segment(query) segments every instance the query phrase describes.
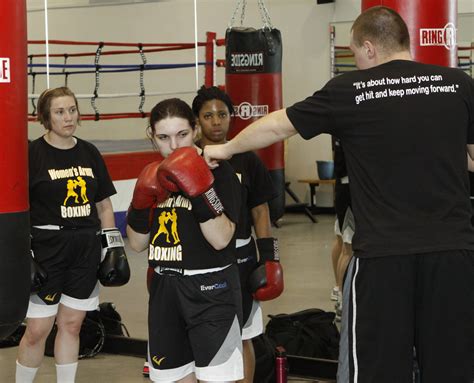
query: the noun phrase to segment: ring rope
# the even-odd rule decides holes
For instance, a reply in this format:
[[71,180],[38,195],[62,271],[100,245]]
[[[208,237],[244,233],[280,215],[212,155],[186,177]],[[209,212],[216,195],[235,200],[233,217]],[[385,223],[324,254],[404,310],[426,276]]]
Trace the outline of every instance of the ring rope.
[[[107,69],[112,69],[116,68],[121,69],[131,69],[140,70],[143,65],[145,70],[158,69],[168,69],[182,65],[190,65],[194,66],[194,63],[174,64],[105,64],[99,65],[95,64],[50,64],[49,66],[52,68],[97,68],[98,65],[100,69],[106,68]],[[28,66],[33,68],[38,67],[46,67],[46,64],[29,64]],[[208,64],[206,63],[200,63],[203,64]]]
[[[338,50],[341,51],[345,52],[350,51],[350,47],[348,46],[335,46],[336,52],[336,54]],[[470,51],[474,50],[474,46],[458,46],[457,49],[463,51]]]
[[[179,45],[174,47],[157,48],[151,49],[143,49],[142,51],[145,53],[149,53],[180,50],[194,49],[194,45],[184,46]],[[96,52],[84,52],[80,53],[71,53],[67,54],[59,53],[49,54],[49,57],[62,57],[66,55],[70,57],[78,57],[95,56]],[[110,55],[133,54],[140,53],[140,49],[134,50],[120,50],[108,51],[102,52],[102,55]],[[46,57],[46,54],[31,54],[28,56],[37,57]],[[198,43],[198,46],[207,46],[207,43]]]
[[[333,46],[332,54],[335,60],[331,64],[333,69],[332,72],[335,76],[336,75],[344,73],[357,69],[354,60],[354,54],[350,50],[349,46]],[[474,53],[474,45],[469,46],[458,46],[458,50],[463,52],[457,56],[457,67],[462,70],[472,75],[473,71],[474,63],[472,56]]]
[[[144,71],[151,70],[177,69],[194,67],[196,63],[185,63],[181,64],[148,64],[144,67]],[[140,70],[141,65],[132,65],[131,67],[122,69],[117,69],[101,70],[102,73],[111,73],[132,72]],[[67,73],[68,75],[73,74],[88,74],[95,73],[95,70],[86,70],[82,71],[73,71],[65,72],[61,71],[57,72],[51,72],[50,75],[64,75]],[[212,65],[212,63],[204,62],[199,62],[198,65],[203,66]],[[37,75],[42,75],[46,74],[46,72],[32,72]],[[95,65],[87,64],[83,64],[90,68],[95,68]],[[99,68],[107,67],[107,65],[100,65]],[[62,68],[62,64],[58,64],[57,68]],[[46,64],[41,64],[39,65],[43,66]],[[32,65],[38,65],[37,63]],[[124,66],[118,66],[119,68]]]
[[[28,75],[32,77],[32,90],[28,97],[31,101],[32,111],[28,116],[28,121],[36,121],[37,107],[35,101],[41,96],[36,91],[36,80],[38,75],[63,75],[66,87],[70,75],[77,74],[95,74],[94,88],[92,94],[76,94],[77,99],[90,99],[94,114],[81,114],[81,120],[106,120],[132,118],[144,118],[149,116],[143,109],[147,96],[162,96],[182,94],[195,94],[196,89],[184,90],[147,92],[145,88],[145,81],[144,76],[146,70],[176,69],[203,66],[215,68],[216,64],[213,59],[202,62],[175,64],[148,64],[147,53],[176,50],[195,49],[199,47],[206,47],[206,53],[212,49],[214,58],[216,46],[221,46],[224,39],[215,40],[206,42],[198,42],[196,38],[194,43],[151,43],[92,42],[57,40],[32,40],[27,43],[33,44],[84,45],[98,45],[95,52],[58,53],[32,54],[28,55]],[[139,70],[139,92],[104,94],[100,93],[101,79],[101,73],[135,72]],[[140,97],[138,112],[106,113],[101,113],[97,104],[98,99],[126,98],[127,97]],[[138,54],[141,60],[141,64],[104,65],[100,63],[102,55],[115,55]],[[94,64],[71,64],[69,57],[94,56]],[[106,46],[113,47],[133,47],[137,49],[105,51]],[[63,64],[49,64],[49,57],[63,58]],[[44,57],[48,60],[46,64],[34,61]],[[35,69],[46,67],[46,72]],[[49,68],[58,69],[50,73]]]
[[[141,93],[124,93],[102,94],[98,93],[96,98],[106,99],[119,98],[136,97],[140,97]],[[167,92],[147,92],[146,95],[149,96],[164,96],[182,94],[192,94],[196,92],[194,88],[191,90],[187,90]],[[89,99],[95,96],[93,94],[75,94],[77,99]],[[35,93],[31,93],[27,95],[29,99],[35,99],[39,98],[40,94]]]
[[[93,46],[103,44],[103,46],[114,46],[133,47],[137,47],[137,43],[111,42],[93,42],[81,41],[59,40],[49,40],[49,45],[89,45]],[[189,46],[194,47],[194,43],[142,43],[142,47],[166,47],[185,46]],[[28,44],[39,45],[45,44],[47,42],[44,40],[28,40]],[[203,42],[199,45],[207,45],[207,43]]]
[[[81,120],[88,121],[110,120],[119,119],[125,119],[134,118],[132,119],[141,118],[145,118],[149,117],[149,113],[141,114],[143,113],[104,113],[99,115],[99,119],[96,114],[81,114]],[[30,114],[28,116],[28,122],[33,122],[37,121],[37,117]]]

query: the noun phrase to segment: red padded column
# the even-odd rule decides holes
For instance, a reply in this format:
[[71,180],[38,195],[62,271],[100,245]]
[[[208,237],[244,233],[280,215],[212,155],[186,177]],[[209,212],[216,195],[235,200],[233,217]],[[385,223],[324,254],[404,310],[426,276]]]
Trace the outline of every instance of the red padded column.
[[405,21],[409,29],[411,41],[411,51],[415,61],[453,67],[457,67],[457,50],[456,39],[457,17],[457,0],[362,0],[362,11],[374,6],[381,5],[389,7],[398,12]]
[[0,338],[7,336],[21,323],[26,313],[30,288],[29,235],[30,231],[29,222],[27,143],[27,46],[26,19],[26,5],[24,0],[0,0],[0,7],[0,132],[0,254]]

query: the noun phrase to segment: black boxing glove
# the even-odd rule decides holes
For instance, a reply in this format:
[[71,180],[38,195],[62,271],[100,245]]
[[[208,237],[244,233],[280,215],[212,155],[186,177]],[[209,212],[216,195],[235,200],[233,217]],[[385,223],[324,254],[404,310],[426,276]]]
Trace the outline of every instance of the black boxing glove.
[[103,259],[99,266],[97,277],[103,286],[121,286],[126,284],[130,278],[130,270],[126,254],[125,252],[123,239],[120,231],[116,228],[110,228],[102,230],[101,234]]
[[30,272],[31,282],[30,293],[33,294],[38,293],[41,289],[46,283],[48,278],[46,271],[42,268],[40,264],[36,262],[33,251],[31,249],[30,268]]

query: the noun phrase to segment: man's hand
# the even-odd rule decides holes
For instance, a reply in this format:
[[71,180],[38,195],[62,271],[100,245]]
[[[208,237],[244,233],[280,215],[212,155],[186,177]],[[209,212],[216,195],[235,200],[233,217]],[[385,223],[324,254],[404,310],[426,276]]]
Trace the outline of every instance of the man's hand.
[[206,162],[211,169],[216,169],[219,165],[219,160],[226,160],[231,158],[231,156],[228,152],[228,143],[224,144],[214,145],[208,145],[204,147],[203,151],[203,155]]

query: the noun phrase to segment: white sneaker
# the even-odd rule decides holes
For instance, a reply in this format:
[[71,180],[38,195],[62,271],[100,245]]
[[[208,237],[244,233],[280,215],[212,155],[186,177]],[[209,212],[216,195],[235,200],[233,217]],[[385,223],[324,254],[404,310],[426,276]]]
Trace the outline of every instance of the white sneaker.
[[337,286],[333,287],[333,288],[331,292],[331,300],[333,301],[337,301],[338,299],[338,297],[340,293],[339,287]]

